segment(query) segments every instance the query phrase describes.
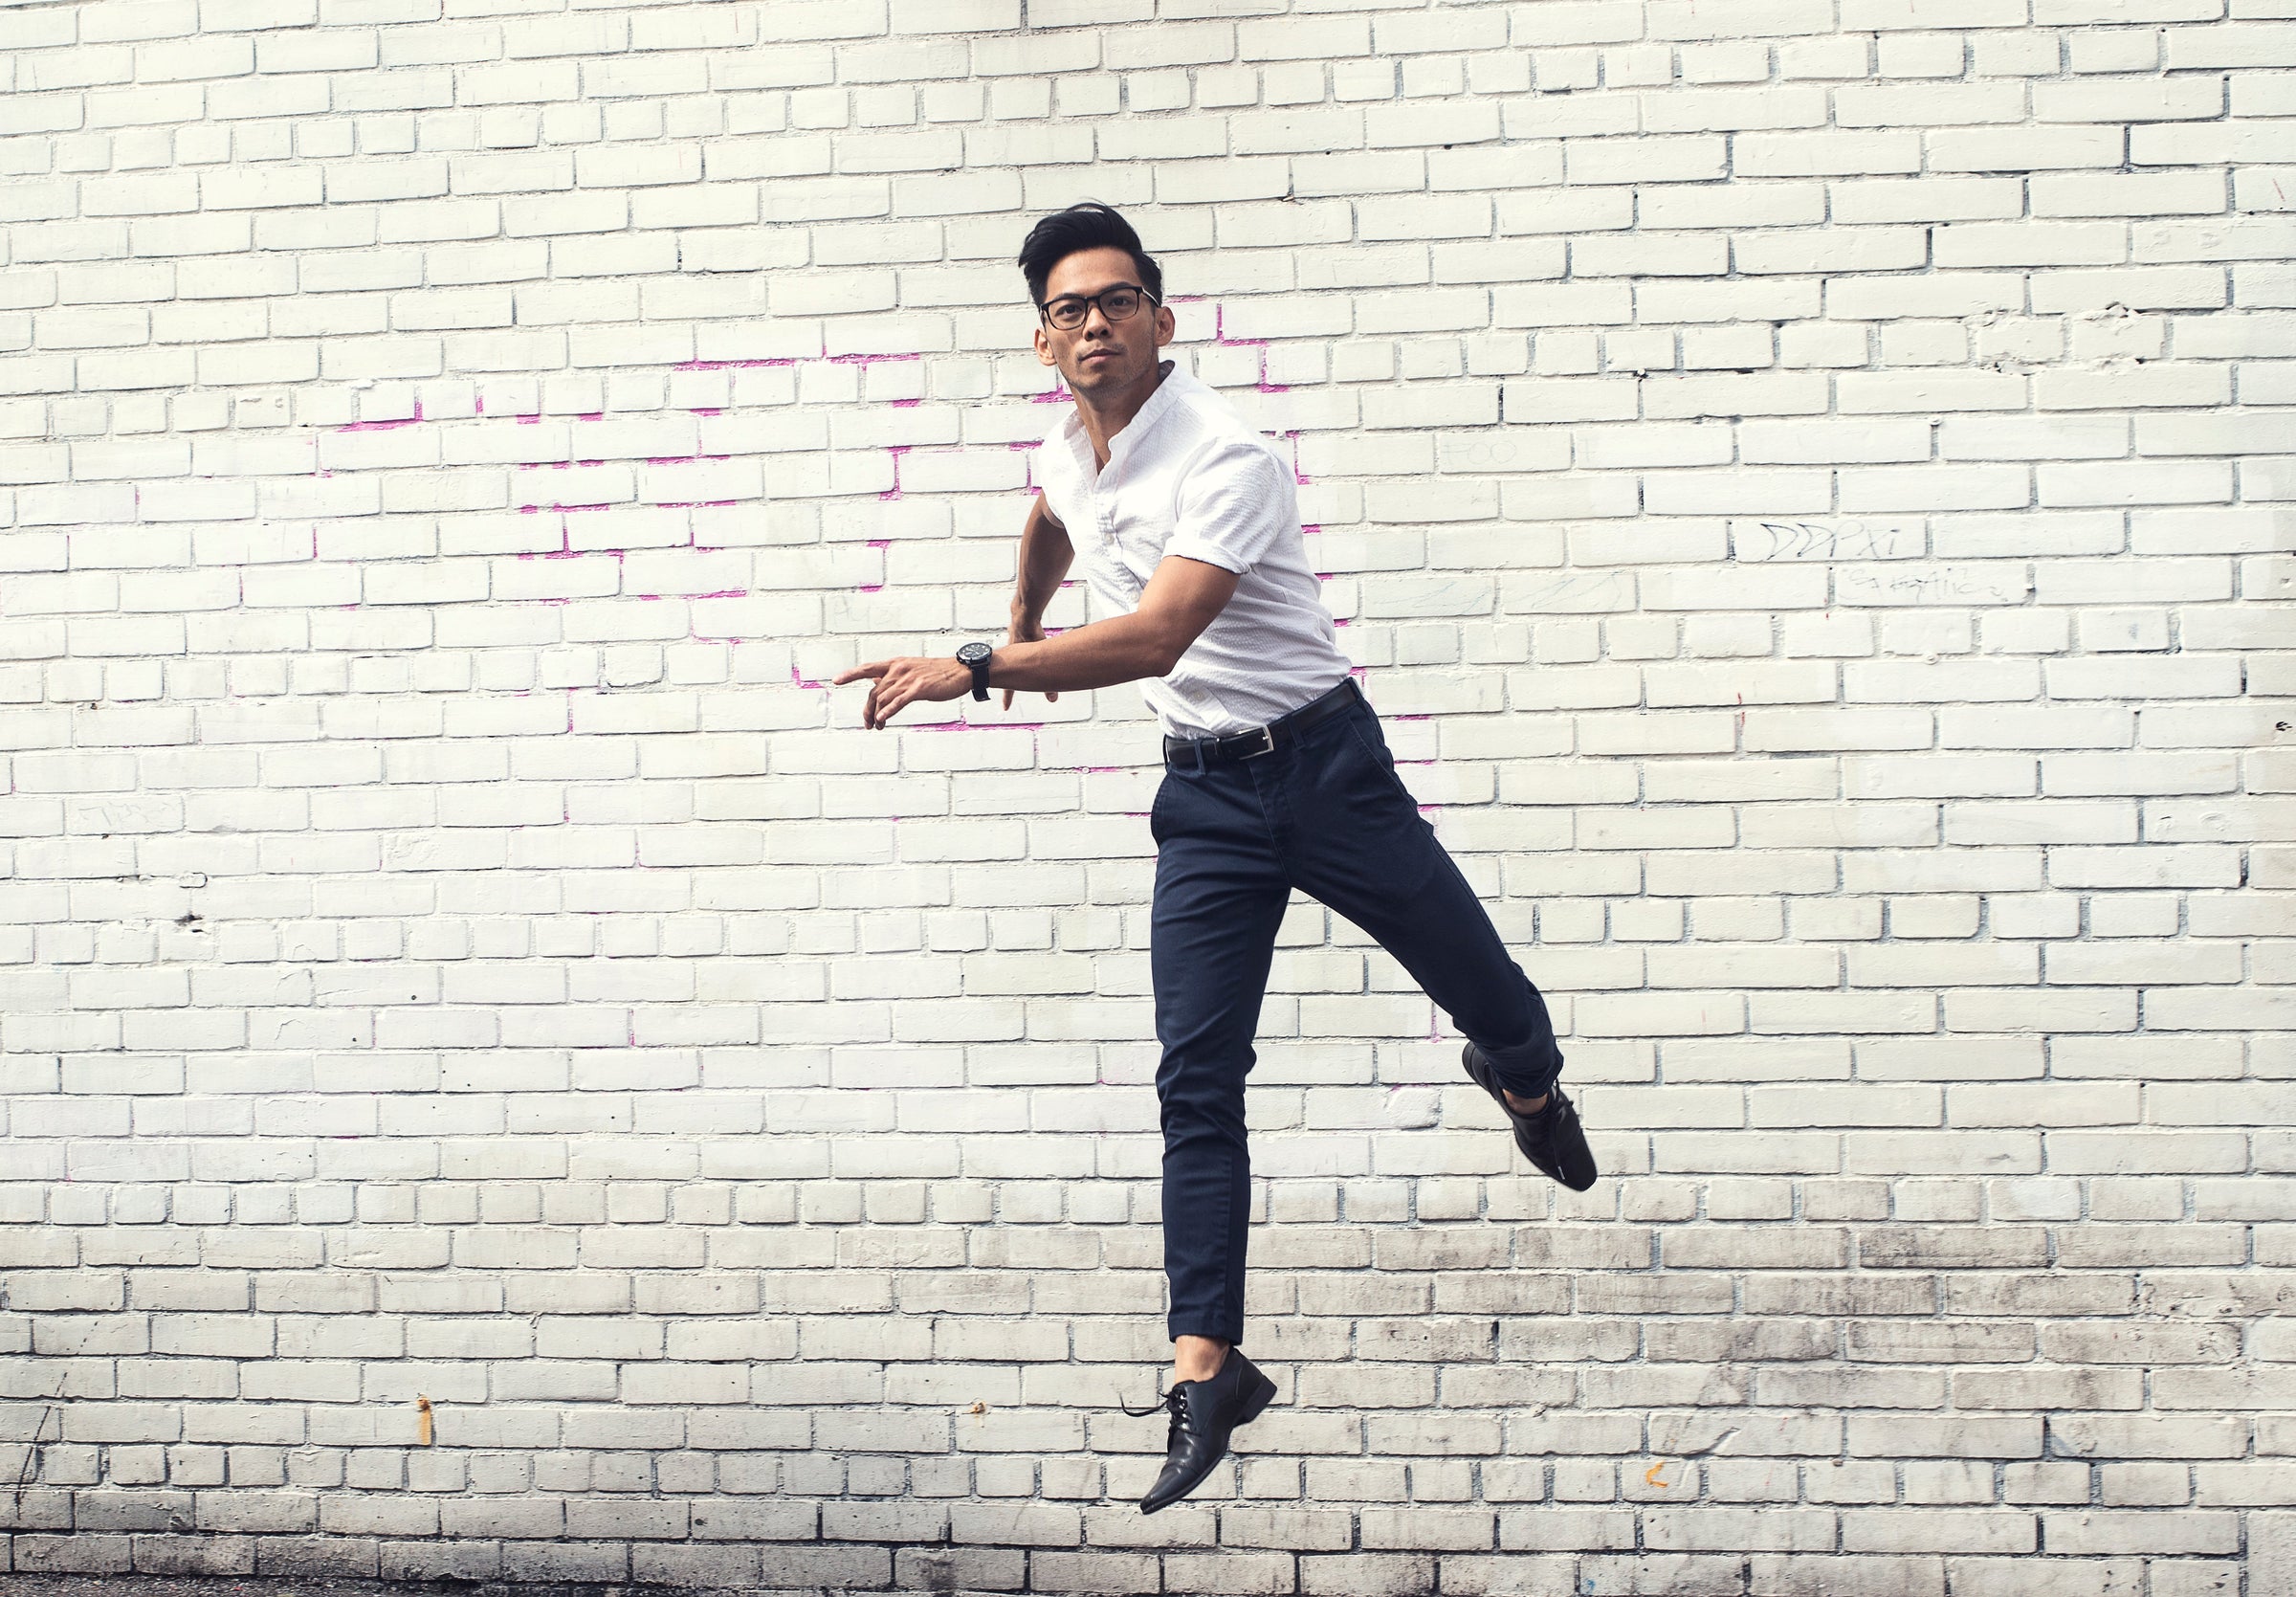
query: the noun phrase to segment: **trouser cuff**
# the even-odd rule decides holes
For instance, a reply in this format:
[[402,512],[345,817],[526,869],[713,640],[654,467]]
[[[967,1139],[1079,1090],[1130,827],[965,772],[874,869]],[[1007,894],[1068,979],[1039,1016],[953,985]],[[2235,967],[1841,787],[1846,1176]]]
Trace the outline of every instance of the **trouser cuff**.
[[1232,1346],[1240,1343],[1243,1330],[1241,1322],[1216,1323],[1198,1317],[1191,1317],[1185,1320],[1173,1316],[1167,1320],[1168,1339],[1176,1342],[1181,1336],[1196,1336],[1225,1342]]
[[1551,1044],[1519,1046],[1508,1049],[1495,1049],[1477,1043],[1477,1047],[1491,1066],[1493,1074],[1506,1090],[1521,1098],[1534,1098],[1544,1096],[1553,1088],[1562,1070],[1563,1059],[1559,1050]]

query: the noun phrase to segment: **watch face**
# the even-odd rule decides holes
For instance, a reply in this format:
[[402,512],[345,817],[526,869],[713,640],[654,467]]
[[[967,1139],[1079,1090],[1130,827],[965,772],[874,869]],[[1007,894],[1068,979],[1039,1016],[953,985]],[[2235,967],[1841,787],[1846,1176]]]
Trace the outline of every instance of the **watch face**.
[[956,657],[961,662],[970,666],[988,657],[993,652],[990,646],[982,642],[975,641],[961,646],[957,652]]

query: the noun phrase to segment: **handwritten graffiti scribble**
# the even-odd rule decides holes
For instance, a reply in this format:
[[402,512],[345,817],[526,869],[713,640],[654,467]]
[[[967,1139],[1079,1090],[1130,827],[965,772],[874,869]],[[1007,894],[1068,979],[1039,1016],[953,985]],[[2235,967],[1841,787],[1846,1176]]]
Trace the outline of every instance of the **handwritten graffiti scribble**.
[[1932,604],[1972,604],[2009,605],[2020,604],[2031,590],[2031,583],[2021,570],[2004,571],[1990,567],[1924,566],[1913,569],[1851,570],[1835,573],[1836,602],[1849,606]]
[[1733,542],[1737,559],[1748,562],[1791,561],[1880,560],[1908,558],[1922,552],[1918,531],[1895,524],[1873,525],[1854,521],[1835,524],[1797,521],[1764,521],[1739,532]]
[[1512,613],[1546,610],[1564,612],[1598,611],[1628,608],[1632,595],[1623,573],[1615,570],[1573,573],[1533,588],[1526,593],[1507,599],[1503,609]]

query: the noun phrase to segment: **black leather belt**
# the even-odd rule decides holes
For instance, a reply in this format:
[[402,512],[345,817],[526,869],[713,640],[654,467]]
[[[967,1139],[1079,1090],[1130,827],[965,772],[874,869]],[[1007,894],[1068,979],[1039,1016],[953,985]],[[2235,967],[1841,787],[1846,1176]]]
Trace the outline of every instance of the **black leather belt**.
[[1279,743],[1361,700],[1360,691],[1352,676],[1325,693],[1266,725],[1217,738],[1185,739],[1167,737],[1162,742],[1167,766],[1193,769],[1215,764],[1252,759],[1273,752]]

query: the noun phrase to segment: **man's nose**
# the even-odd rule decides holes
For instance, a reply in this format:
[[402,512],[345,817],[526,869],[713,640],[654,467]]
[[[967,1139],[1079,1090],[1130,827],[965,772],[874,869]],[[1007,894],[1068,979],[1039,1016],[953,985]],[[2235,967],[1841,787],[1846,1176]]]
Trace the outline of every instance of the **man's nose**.
[[1087,301],[1085,321],[1080,326],[1079,331],[1089,331],[1096,317],[1104,332],[1113,326],[1097,299]]

